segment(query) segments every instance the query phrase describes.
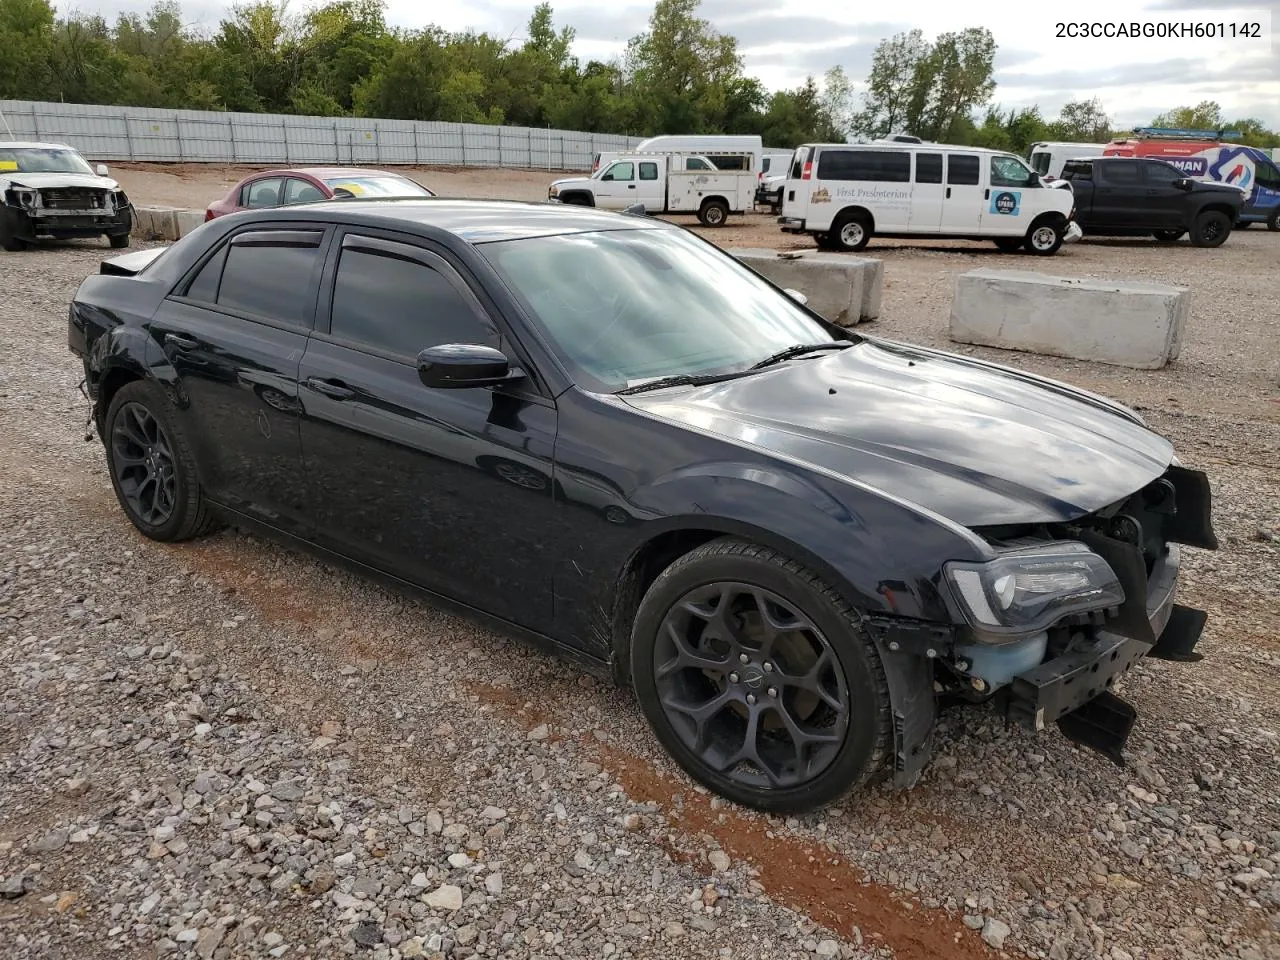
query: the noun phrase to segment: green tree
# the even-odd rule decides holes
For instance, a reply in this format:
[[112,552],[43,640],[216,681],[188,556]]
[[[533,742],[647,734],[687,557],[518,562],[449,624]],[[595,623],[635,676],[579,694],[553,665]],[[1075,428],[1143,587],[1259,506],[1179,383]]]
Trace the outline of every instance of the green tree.
[[1152,120],[1151,126],[1156,127],[1211,130],[1216,131],[1225,128],[1220,105],[1214,101],[1202,101],[1193,107],[1181,106],[1159,115]]
[[905,132],[916,83],[921,67],[932,49],[918,28],[881,41],[875,50],[863,97],[863,109],[854,116],[852,125],[853,131],[869,138],[878,138],[892,132]]
[[1064,105],[1057,120],[1049,125],[1049,132],[1052,139],[1068,142],[1098,143],[1107,141],[1111,135],[1111,120],[1100,100],[1095,98],[1087,101],[1072,101]]
[[55,19],[54,11],[48,0],[0,0],[0,98],[45,99],[49,94],[49,67]]

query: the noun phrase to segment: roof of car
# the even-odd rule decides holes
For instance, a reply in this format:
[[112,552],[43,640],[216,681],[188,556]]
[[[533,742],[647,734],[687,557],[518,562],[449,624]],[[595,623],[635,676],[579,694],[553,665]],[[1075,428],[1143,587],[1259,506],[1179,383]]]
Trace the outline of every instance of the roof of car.
[[303,207],[269,208],[247,214],[254,219],[278,219],[286,211],[290,219],[297,217],[391,228],[411,224],[443,230],[471,243],[478,243],[603,230],[675,228],[664,221],[557,203],[435,198],[425,199],[339,200],[310,203]]
[[50,142],[20,141],[6,141],[0,140],[0,149],[75,149],[66,144]]

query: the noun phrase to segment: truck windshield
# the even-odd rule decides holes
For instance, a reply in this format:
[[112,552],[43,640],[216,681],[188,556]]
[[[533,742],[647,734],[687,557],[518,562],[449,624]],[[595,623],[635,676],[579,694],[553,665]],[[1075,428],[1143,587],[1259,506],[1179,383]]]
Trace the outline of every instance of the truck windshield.
[[743,372],[763,359],[795,345],[830,343],[833,333],[794,302],[730,256],[679,229],[643,228],[527,238],[481,244],[477,247],[503,277],[580,386],[598,392],[613,392],[644,380],[677,375],[711,375]]
[[0,146],[0,172],[49,173],[66,173],[83,174],[93,176],[94,172],[87,162],[74,150],[62,148],[6,147]]

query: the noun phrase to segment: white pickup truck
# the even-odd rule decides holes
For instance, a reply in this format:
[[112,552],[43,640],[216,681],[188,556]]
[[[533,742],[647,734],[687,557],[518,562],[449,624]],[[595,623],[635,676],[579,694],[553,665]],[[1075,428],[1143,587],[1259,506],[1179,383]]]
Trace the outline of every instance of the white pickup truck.
[[722,226],[731,213],[742,213],[752,208],[757,176],[752,170],[718,170],[707,154],[630,153],[620,155],[588,177],[557,180],[549,186],[548,200],[622,211],[639,203],[647,214],[694,213],[705,226]]

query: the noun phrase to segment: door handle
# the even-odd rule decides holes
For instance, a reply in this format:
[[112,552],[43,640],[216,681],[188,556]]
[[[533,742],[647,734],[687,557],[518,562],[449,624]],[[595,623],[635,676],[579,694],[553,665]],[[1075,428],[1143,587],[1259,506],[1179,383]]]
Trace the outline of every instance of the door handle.
[[340,383],[319,378],[311,377],[305,381],[308,386],[320,393],[335,399],[349,399],[355,395],[355,391]]
[[199,342],[195,339],[174,333],[169,333],[164,336],[164,341],[166,345],[170,345],[185,350],[196,350],[199,346]]
[[990,197],[990,189],[986,189],[985,191],[984,189],[984,199],[989,199]]
[[950,200],[952,191],[950,186],[946,188],[945,198]]
[[635,184],[629,184],[627,189],[636,189],[636,188]]

